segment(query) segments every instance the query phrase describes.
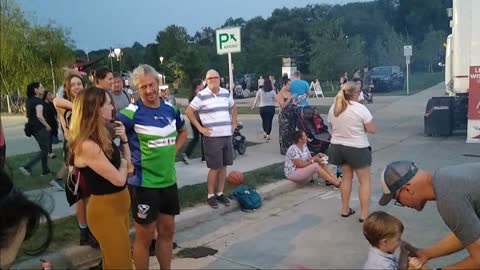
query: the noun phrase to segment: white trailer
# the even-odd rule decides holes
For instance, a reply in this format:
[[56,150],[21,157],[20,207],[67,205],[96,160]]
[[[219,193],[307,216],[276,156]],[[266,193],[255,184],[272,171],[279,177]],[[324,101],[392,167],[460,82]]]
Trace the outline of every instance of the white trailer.
[[[450,25],[452,32],[447,39],[445,59],[445,85],[447,94],[449,98],[438,99],[427,106],[425,120],[425,134],[430,135],[435,134],[435,131],[442,130],[439,134],[445,135],[445,129],[450,129],[450,133],[454,130],[467,130],[467,143],[480,143],[480,27],[480,0],[453,0],[453,5],[449,13],[451,17]],[[439,109],[439,116],[442,109],[441,116],[434,119],[428,123],[427,118],[436,112],[435,108]],[[448,106],[448,113],[444,112]]]

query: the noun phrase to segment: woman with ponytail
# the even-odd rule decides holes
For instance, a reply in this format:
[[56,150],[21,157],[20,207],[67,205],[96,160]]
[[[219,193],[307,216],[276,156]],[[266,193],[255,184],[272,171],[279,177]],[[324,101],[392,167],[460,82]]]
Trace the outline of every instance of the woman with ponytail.
[[353,173],[356,174],[360,184],[359,189],[360,210],[359,221],[360,223],[368,216],[368,212],[370,195],[370,167],[372,159],[371,152],[371,148],[368,140],[367,133],[375,134],[376,130],[372,116],[368,109],[357,101],[361,91],[351,82],[344,83],[335,98],[334,104],[330,108],[327,119],[330,124],[332,132],[332,137],[330,146],[328,150],[330,163],[341,167],[343,175],[342,185],[340,186],[341,196],[341,217],[348,217],[356,212],[350,208],[349,203],[352,186]]

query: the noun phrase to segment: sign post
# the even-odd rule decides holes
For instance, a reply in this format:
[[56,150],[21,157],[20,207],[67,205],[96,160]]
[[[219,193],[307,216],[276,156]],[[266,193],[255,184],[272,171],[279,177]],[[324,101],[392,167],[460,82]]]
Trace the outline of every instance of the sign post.
[[228,54],[229,79],[229,86],[230,94],[233,95],[234,84],[233,77],[233,67],[231,53],[241,52],[241,42],[240,27],[233,28],[229,28],[221,29],[216,30],[216,40],[217,54],[220,55],[224,54]]
[[409,96],[409,73],[410,57],[411,57],[413,52],[412,47],[412,45],[405,45],[404,48],[404,55],[406,58],[406,64],[407,80],[406,84],[407,96]]

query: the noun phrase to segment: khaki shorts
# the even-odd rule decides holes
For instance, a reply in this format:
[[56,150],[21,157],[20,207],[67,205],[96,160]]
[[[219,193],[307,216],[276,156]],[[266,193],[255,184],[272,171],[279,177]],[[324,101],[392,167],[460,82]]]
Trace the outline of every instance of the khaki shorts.
[[232,136],[226,136],[224,137],[204,137],[203,141],[204,153],[206,162],[208,168],[213,169],[218,169],[225,166],[232,165],[233,163],[233,153]]

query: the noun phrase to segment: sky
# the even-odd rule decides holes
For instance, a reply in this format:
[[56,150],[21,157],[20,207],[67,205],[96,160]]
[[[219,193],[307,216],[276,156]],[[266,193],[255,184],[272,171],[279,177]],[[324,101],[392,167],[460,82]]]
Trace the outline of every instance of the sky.
[[70,30],[71,36],[77,48],[88,51],[118,46],[123,47],[132,45],[135,40],[144,45],[154,42],[156,34],[167,26],[173,24],[185,27],[190,35],[208,26],[217,29],[230,17],[236,18],[241,17],[246,20],[259,16],[267,19],[275,8],[290,7],[303,7],[309,4],[344,4],[350,2],[362,2],[362,0],[168,0],[33,0],[16,0],[30,22],[38,24],[46,24],[50,20]]

